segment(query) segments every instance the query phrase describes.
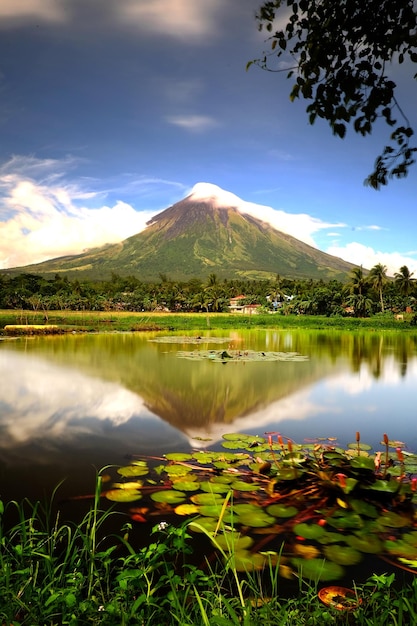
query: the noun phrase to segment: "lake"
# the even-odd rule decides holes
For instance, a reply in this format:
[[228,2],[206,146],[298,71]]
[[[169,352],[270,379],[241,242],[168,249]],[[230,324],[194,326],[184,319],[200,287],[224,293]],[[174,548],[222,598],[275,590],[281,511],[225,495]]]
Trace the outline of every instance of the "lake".
[[[2,499],[42,498],[50,494],[59,481],[66,479],[59,491],[62,497],[86,493],[93,488],[95,470],[110,464],[125,465],[127,454],[152,455],[208,447],[219,449],[223,433],[238,432],[261,435],[269,431],[277,431],[299,442],[307,438],[333,436],[344,446],[355,439],[355,432],[360,431],[362,440],[377,448],[385,431],[390,438],[404,441],[411,450],[417,451],[416,409],[417,371],[417,337],[412,335],[278,330],[205,332],[203,337],[167,337],[162,333],[140,333],[77,334],[53,337],[9,339],[0,342],[0,495]],[[228,350],[297,353],[307,358],[260,362],[230,361],[225,363],[179,358],[177,352],[201,350]],[[207,343],[205,337],[215,340],[225,339],[219,343]]]

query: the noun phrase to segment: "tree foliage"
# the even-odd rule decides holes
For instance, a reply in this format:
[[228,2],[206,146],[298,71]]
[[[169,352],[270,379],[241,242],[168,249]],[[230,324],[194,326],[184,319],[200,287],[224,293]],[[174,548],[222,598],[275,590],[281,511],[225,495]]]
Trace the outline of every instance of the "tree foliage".
[[[415,160],[417,148],[409,145],[413,131],[396,98],[396,85],[390,77],[391,63],[417,63],[417,12],[414,0],[270,0],[263,3],[256,17],[260,28],[272,33],[268,41],[271,47],[256,63],[266,70],[283,72],[294,81],[290,96],[291,100],[301,97],[310,101],[306,109],[311,125],[318,118],[326,119],[335,135],[344,138],[348,124],[358,133],[364,136],[371,134],[377,121],[382,118],[391,129],[390,140],[376,160],[374,170],[364,182],[377,190],[387,183],[389,178],[403,178]],[[288,71],[288,62],[291,58],[291,66]],[[393,115],[400,117],[400,123]]]

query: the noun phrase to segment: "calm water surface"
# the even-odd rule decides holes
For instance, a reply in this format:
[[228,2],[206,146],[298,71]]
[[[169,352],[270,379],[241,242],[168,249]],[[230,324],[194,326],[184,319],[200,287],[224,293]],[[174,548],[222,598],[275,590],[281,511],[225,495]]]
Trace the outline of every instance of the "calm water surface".
[[[223,346],[204,343],[163,343],[151,341],[162,334],[110,334],[5,340],[0,342],[0,498],[38,498],[50,493],[60,480],[67,478],[59,493],[66,495],[84,493],[92,485],[95,470],[109,464],[124,464],[127,454],[157,455],[166,452],[209,446],[218,447],[221,435],[227,432],[244,432],[263,435],[265,431],[277,431],[300,442],[305,438],[334,436],[342,446],[355,439],[355,432],[359,429],[363,440],[377,447],[383,433],[405,442],[411,450],[417,450],[417,338],[407,335],[369,333],[364,335],[335,332],[256,330],[204,334],[229,338]],[[308,357],[306,361],[218,363],[177,358],[177,350],[222,349],[230,345],[234,348],[299,353]]]

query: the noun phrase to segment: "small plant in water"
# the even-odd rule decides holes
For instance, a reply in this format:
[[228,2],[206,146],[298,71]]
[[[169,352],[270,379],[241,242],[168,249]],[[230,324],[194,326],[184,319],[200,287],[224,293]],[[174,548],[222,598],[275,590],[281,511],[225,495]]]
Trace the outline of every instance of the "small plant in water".
[[358,431],[353,442],[342,450],[334,439],[319,439],[298,444],[276,432],[269,432],[264,437],[234,433],[223,435],[223,451],[200,450],[188,453],[171,453],[160,459],[138,459],[116,470],[120,478],[102,493],[103,497],[122,503],[133,521],[145,522],[159,516],[169,520],[192,518],[190,529],[194,532],[204,532],[211,536],[214,547],[220,553],[228,546],[233,545],[233,567],[238,571],[251,571],[264,568],[272,560],[283,577],[290,578],[301,575],[305,578],[324,581],[336,580],[345,575],[345,567],[359,564],[367,555],[377,555],[404,569],[417,572],[417,532],[415,524],[417,457],[405,450],[404,443],[390,440],[384,433],[381,450],[372,452],[370,446],[362,442]]

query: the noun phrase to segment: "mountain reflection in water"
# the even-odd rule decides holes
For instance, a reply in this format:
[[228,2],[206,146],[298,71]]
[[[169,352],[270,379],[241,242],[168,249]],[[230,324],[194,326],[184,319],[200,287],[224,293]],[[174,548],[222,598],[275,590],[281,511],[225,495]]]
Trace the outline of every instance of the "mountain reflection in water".
[[302,331],[259,330],[226,333],[234,347],[268,351],[298,352],[310,358],[303,362],[284,361],[261,363],[230,362],[226,364],[178,359],[177,350],[220,349],[225,347],[201,343],[198,347],[187,342],[166,344],[149,342],[156,334],[112,334],[21,339],[0,342],[0,397],[1,497],[38,497],[38,493],[52,489],[65,475],[81,489],[87,473],[110,463],[123,464],[126,454],[162,454],[168,451],[215,445],[225,432],[242,431],[261,435],[266,431],[278,431],[301,442],[305,437],[336,436],[344,446],[359,429],[363,440],[376,446],[384,431],[417,449],[417,436],[413,424],[417,373],[416,339],[411,336]]

